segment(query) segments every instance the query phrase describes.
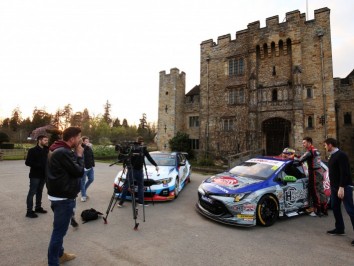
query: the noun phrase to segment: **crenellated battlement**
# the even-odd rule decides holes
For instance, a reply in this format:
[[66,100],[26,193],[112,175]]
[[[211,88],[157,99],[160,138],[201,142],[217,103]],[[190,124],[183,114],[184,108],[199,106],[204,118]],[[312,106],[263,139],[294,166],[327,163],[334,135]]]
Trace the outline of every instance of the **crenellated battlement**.
[[[270,35],[274,31],[278,32],[280,28],[281,28],[287,31],[300,27],[308,25],[306,19],[306,14],[302,13],[298,10],[294,10],[286,13],[285,20],[284,22],[279,22],[279,17],[278,15],[266,18],[266,26],[261,29],[260,21],[256,21],[248,24],[247,29],[241,30],[236,32],[236,39],[232,39],[230,34],[227,34],[219,36],[216,43],[213,39],[209,39],[201,43],[202,48],[214,47],[220,45],[224,45],[231,42],[234,42],[247,37],[247,35],[260,35],[263,39],[266,35]],[[326,20],[329,21],[330,9],[326,7],[314,11],[314,18],[315,19],[311,20],[311,24],[318,22],[320,24],[325,22]]]
[[162,77],[175,76],[179,76],[179,78],[185,78],[185,72],[181,71],[181,73],[178,68],[171,68],[169,73],[167,73],[167,75],[165,70],[159,72],[161,78]]

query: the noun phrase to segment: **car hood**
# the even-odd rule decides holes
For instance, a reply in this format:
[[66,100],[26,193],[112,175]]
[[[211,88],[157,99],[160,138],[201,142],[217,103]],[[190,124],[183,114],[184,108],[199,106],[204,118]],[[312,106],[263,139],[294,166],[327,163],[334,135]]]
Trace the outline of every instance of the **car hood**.
[[[155,166],[147,166],[147,170],[148,178],[151,179],[156,180],[163,179],[171,177],[173,177],[173,172],[177,170],[176,169],[174,166],[159,166],[159,171],[157,172],[155,168]],[[144,169],[144,177],[146,180],[146,173]]]
[[[176,171],[175,167],[173,166],[159,166],[159,171],[157,172],[155,168],[155,166],[147,166],[146,169],[148,174],[148,178],[154,180],[158,180],[167,178],[172,177],[174,176],[173,172]],[[118,178],[121,177],[121,175],[123,179],[125,179],[125,174],[122,176],[122,172],[121,170],[117,175],[115,179],[116,184],[118,182]],[[145,169],[143,170],[144,174],[144,179],[147,179]]]
[[219,174],[211,177],[205,180],[201,185],[202,189],[206,192],[212,194],[228,194],[241,193],[246,191],[251,192],[259,189],[259,185],[265,181],[246,177],[236,176],[230,173],[226,172],[226,173]]

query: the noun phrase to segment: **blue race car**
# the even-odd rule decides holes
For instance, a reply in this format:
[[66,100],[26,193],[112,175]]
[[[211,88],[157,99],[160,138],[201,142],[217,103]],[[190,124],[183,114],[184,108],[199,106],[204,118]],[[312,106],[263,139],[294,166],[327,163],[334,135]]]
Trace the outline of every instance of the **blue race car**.
[[[270,226],[280,217],[286,216],[289,217],[301,214],[305,209],[309,207],[308,194],[308,177],[306,164],[298,166],[293,165],[294,160],[275,157],[258,157],[249,160],[233,168],[226,172],[213,176],[203,181],[198,190],[198,201],[195,208],[203,215],[213,220],[227,224],[245,226],[253,226],[257,224],[264,226]],[[324,188],[326,196],[329,197],[330,191],[328,176],[328,169],[326,165],[322,163],[322,168],[324,179]]]
[[[144,201],[168,201],[177,198],[180,192],[191,179],[191,166],[186,157],[186,153],[178,152],[159,152],[158,151],[149,153],[159,167],[159,172],[156,172],[155,168],[145,157],[146,172],[144,168]],[[123,184],[126,178],[126,173],[120,171],[117,175],[114,181],[114,189],[117,197],[120,197]],[[127,198],[130,199],[130,192],[128,192]]]

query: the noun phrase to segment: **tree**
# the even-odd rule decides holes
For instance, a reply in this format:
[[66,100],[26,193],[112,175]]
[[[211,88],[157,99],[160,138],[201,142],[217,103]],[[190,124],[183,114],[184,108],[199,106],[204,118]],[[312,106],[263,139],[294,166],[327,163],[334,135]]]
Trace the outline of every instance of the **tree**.
[[10,126],[10,118],[5,118],[2,123],[2,128],[9,128]]
[[127,119],[124,118],[122,124],[122,126],[127,128],[128,127],[129,127]]
[[112,127],[121,127],[121,124],[119,119],[117,118],[116,118],[113,123]]
[[4,132],[0,132],[0,144],[2,144],[4,142],[9,142],[10,140],[9,136],[5,133]]
[[18,131],[22,118],[21,120],[21,112],[18,107],[14,109],[12,113],[12,117],[10,118],[9,125],[11,129],[15,132]]
[[109,125],[111,125],[112,121],[110,113],[111,109],[111,105],[107,99],[106,105],[105,103],[104,107],[104,111],[103,120]]
[[81,127],[82,125],[83,117],[83,113],[81,112],[76,112],[73,116],[72,114],[71,120],[70,122],[71,126]]
[[187,153],[191,155],[192,152],[190,143],[189,136],[187,133],[177,132],[176,136],[169,140],[170,149],[173,151],[187,152]]
[[41,109],[37,109],[37,107],[36,106],[33,112],[32,122],[31,129],[33,130],[37,128],[45,126],[51,123],[52,117],[53,116],[45,111],[46,110]]

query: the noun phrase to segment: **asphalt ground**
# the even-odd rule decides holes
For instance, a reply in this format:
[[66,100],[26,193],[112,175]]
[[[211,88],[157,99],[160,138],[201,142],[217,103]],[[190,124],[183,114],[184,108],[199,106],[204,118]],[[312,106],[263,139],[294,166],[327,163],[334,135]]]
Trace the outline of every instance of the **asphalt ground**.
[[[125,208],[116,208],[108,217],[108,224],[104,224],[102,219],[80,225],[76,230],[70,227],[64,239],[65,251],[76,254],[77,258],[65,265],[208,265],[354,265],[354,247],[350,245],[354,237],[348,216],[344,211],[345,220],[347,227],[346,236],[329,236],[324,232],[334,228],[334,220],[332,212],[325,218],[312,217],[304,215],[287,219],[281,219],[273,226],[266,228],[257,226],[250,228],[233,227],[217,223],[203,217],[194,210],[197,197],[197,187],[206,176],[201,174],[193,173],[191,183],[186,186],[177,200],[146,207],[146,222],[142,221],[142,207],[139,211],[139,231],[133,231],[134,222],[132,215],[131,204],[127,202]],[[29,186],[28,174],[29,168],[24,165],[24,161],[0,161],[0,265],[47,265],[47,249],[51,233],[53,218],[45,187],[43,198],[43,207],[49,212],[34,219],[26,218],[26,198]],[[113,192],[113,179],[120,166],[111,167],[103,163],[97,163],[95,170],[95,181],[87,191],[90,198],[86,203],[78,200],[76,218],[80,221],[80,214],[83,209],[94,208],[105,213]]]

